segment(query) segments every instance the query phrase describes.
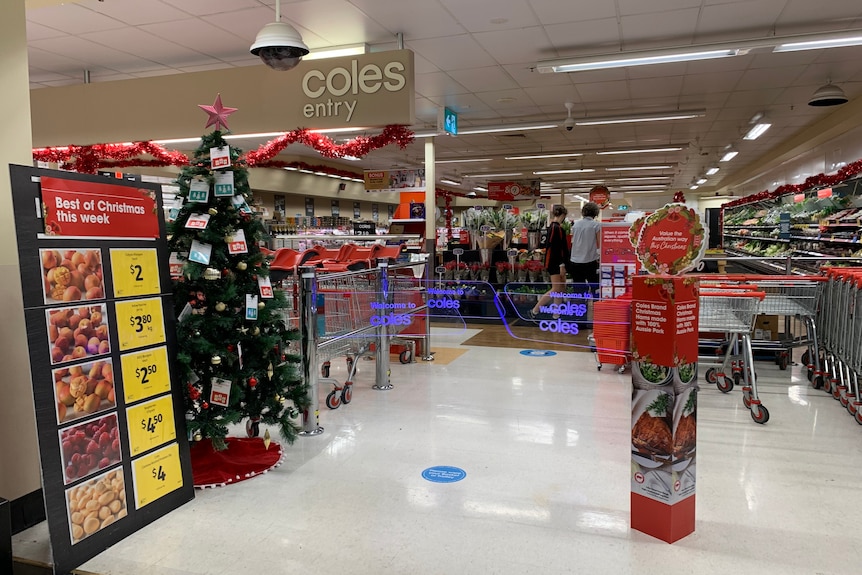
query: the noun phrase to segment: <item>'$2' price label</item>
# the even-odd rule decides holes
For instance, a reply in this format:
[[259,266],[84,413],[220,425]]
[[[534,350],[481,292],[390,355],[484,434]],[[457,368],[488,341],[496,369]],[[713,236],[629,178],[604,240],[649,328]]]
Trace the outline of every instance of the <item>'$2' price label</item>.
[[142,266],[138,264],[129,265],[129,269],[134,281],[139,282],[144,281],[143,270]]
[[122,298],[134,296],[154,295],[160,293],[160,285],[157,253],[155,249],[121,249],[111,248],[112,277],[114,286],[115,297]]

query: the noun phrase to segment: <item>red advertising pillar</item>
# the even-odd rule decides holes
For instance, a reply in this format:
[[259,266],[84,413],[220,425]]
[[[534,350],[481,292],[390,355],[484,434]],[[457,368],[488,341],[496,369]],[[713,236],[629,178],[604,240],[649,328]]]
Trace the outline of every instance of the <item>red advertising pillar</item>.
[[631,486],[631,527],[672,544],[695,531],[698,325],[698,288],[696,279],[679,275],[696,265],[706,244],[705,231],[696,213],[681,204],[669,204],[643,221],[635,248],[645,270],[655,275],[635,277],[633,285],[632,335]]

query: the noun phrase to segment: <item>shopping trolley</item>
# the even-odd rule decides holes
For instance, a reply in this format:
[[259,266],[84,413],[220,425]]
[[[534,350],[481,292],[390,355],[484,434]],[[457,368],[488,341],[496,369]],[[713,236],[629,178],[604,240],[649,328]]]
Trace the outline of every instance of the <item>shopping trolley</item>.
[[[722,332],[729,337],[723,360],[717,367],[710,367],[706,373],[706,379],[717,385],[718,389],[724,393],[728,393],[734,388],[734,380],[727,375],[738,343],[742,354],[739,360],[744,405],[751,410],[752,419],[761,425],[769,420],[769,412],[759,399],[755,374],[751,336],[759,307],[765,296],[764,292],[754,291],[748,286],[735,286],[726,288],[713,287],[700,290],[699,332]],[[700,358],[702,362],[710,359]]]
[[594,314],[593,333],[587,338],[595,356],[598,371],[602,369],[604,363],[618,365],[618,373],[624,373],[631,360],[631,345],[630,341],[631,327],[631,309],[632,305],[631,294],[627,294],[614,299],[596,300],[594,304]]

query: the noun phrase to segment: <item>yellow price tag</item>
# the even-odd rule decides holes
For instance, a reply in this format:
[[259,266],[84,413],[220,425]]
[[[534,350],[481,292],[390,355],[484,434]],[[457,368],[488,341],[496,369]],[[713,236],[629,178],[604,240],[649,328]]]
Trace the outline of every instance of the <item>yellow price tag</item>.
[[165,447],[132,462],[133,479],[136,508],[139,509],[183,486],[178,443],[173,443]]
[[163,346],[158,348],[120,355],[123,378],[123,388],[126,405],[127,404],[158,395],[169,390],[171,381],[168,363],[167,348]]
[[138,300],[123,301],[115,303],[118,329],[119,349],[123,351],[165,342],[165,331],[162,310],[162,300],[158,297]]
[[146,402],[127,409],[127,419],[129,431],[130,453],[134,456],[175,439],[176,435],[173,406],[171,394],[158,399]]
[[111,249],[110,253],[112,269],[112,276],[114,293],[116,298],[160,294],[160,285],[158,269],[157,249]]

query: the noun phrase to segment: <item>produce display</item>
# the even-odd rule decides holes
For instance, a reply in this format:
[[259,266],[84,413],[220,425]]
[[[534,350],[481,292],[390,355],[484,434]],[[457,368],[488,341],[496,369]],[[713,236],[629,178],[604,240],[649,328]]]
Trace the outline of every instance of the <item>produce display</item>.
[[72,542],[76,543],[97,532],[127,515],[126,492],[123,474],[121,469],[117,469],[72,488],[67,493],[67,507],[69,514]]
[[89,357],[110,353],[109,331],[105,303],[100,305],[50,309],[46,311],[48,326],[48,337],[51,348],[51,363],[56,364]]
[[66,484],[117,463],[121,460],[120,445],[117,418],[116,413],[104,417],[64,429],[60,433],[64,478]]
[[105,297],[103,277],[101,251],[97,249],[73,249],[64,251],[47,249],[39,249],[43,274],[44,294],[46,304],[87,300],[97,300]]
[[53,370],[55,386],[57,417],[58,423],[62,423],[83,417],[97,412],[106,410],[116,406],[112,359],[107,359]]

